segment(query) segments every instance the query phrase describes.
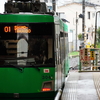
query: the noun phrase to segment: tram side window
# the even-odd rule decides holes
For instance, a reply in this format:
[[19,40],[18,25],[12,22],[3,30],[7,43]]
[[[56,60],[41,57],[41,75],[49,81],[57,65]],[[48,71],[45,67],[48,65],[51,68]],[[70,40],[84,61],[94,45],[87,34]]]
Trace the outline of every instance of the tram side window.
[[65,55],[69,56],[68,55],[69,50],[68,47],[69,47],[68,42],[68,33],[65,33]]
[[56,65],[58,62],[58,49],[57,51],[58,47],[58,34],[56,34],[56,51],[55,55],[56,53],[55,57]]
[[64,33],[62,32],[60,32],[60,45],[61,57],[61,61],[62,63],[65,57],[65,44]]
[[53,47],[52,43],[53,45],[53,41],[50,37],[48,40],[48,60],[47,58],[46,63],[53,63]]

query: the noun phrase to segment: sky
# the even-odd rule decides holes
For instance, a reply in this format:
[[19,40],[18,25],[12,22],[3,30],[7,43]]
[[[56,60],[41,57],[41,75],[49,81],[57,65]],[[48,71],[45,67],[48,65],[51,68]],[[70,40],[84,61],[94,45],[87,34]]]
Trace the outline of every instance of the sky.
[[[4,11],[4,3],[8,1],[6,0],[0,0],[0,13],[3,13]],[[63,5],[66,1],[83,1],[81,0],[56,0],[60,2],[59,3]],[[96,3],[94,2],[96,2],[100,3],[100,0],[88,0],[88,1]],[[85,1],[86,1],[87,0],[85,0]]]
[[3,13],[4,11],[4,3],[8,0],[0,0],[0,13]]
[[[73,1],[78,2],[82,2],[83,0],[58,0],[57,6],[58,4],[58,6],[63,5],[67,2]],[[86,2],[90,2],[96,4],[100,4],[100,0],[84,0]]]

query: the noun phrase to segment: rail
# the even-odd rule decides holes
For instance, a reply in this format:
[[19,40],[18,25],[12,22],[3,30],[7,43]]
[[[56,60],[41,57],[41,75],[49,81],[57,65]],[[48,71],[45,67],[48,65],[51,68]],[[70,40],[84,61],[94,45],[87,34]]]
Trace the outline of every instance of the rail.
[[61,96],[62,92],[62,91],[63,90],[59,89],[57,94],[54,100],[59,100]]
[[[56,95],[54,100],[60,100],[60,98],[62,94],[63,90],[61,89],[59,89],[57,95]],[[68,75],[65,79],[65,85],[69,77],[69,73]]]

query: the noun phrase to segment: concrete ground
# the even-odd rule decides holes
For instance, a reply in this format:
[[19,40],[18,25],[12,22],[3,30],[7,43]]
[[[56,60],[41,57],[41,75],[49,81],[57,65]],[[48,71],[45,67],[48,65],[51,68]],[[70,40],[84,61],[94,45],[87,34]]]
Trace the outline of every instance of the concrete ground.
[[93,78],[94,72],[84,72],[78,73],[80,72],[73,70],[75,71],[70,71],[69,73],[69,77],[70,78],[66,79],[65,89],[64,87],[63,93],[61,99],[62,100],[99,100],[99,97],[94,84],[94,80]]

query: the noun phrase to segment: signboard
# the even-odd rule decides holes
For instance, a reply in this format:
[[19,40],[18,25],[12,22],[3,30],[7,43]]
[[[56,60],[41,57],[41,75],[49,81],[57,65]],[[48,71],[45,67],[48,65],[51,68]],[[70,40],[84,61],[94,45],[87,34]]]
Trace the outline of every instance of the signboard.
[[82,66],[86,67],[90,65],[90,61],[84,61],[83,63],[82,61]]
[[90,62],[91,58],[90,60],[89,50],[86,48],[82,49],[80,51],[80,59],[83,67],[84,66],[86,67],[90,65]]
[[90,51],[90,58],[91,60],[95,60],[95,56],[94,51]]
[[90,48],[90,45],[86,45],[86,48]]
[[84,49],[80,49],[80,60],[83,61],[84,59]]
[[[80,51],[80,56],[81,66],[80,64],[81,67],[80,68],[84,67],[82,70],[95,70],[95,69],[93,69],[95,66],[96,69],[97,70],[98,70],[98,66],[100,66],[100,62],[99,64],[100,58],[100,48],[82,48]],[[80,70],[81,69],[79,69],[79,70]]]

